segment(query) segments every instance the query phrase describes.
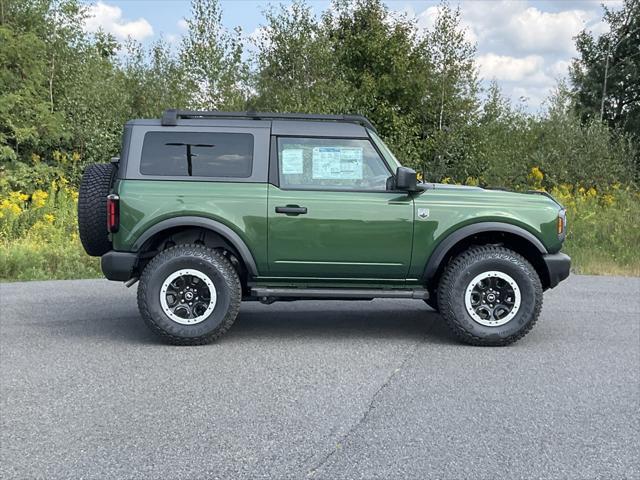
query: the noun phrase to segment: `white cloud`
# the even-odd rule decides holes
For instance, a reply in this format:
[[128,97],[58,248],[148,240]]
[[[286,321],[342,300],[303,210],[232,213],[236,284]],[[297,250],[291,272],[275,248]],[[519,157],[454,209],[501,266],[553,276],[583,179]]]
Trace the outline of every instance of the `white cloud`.
[[[598,35],[607,30],[602,20],[601,0],[539,2],[535,3],[527,0],[475,0],[460,3],[462,27],[466,29],[466,39],[477,43],[478,55],[476,61],[480,75],[485,81],[496,79],[505,93],[516,103],[524,102],[530,110],[538,109],[559,80],[567,75],[572,56],[576,54],[574,37],[585,28]],[[420,29],[433,28],[440,7],[431,6],[415,14],[410,4],[403,10],[407,15],[416,19]],[[619,2],[607,2],[608,8],[615,7]]]
[[543,12],[534,7],[530,7],[510,18],[504,29],[504,33],[508,39],[512,40],[521,50],[541,52],[561,52],[574,53],[574,38],[594,17],[592,12],[581,10],[570,10],[558,12]]
[[89,32],[95,32],[101,29],[106,32],[111,34],[120,39],[124,39],[130,37],[136,40],[142,40],[153,35],[153,29],[149,22],[144,18],[140,18],[136,20],[130,20],[123,18],[122,11],[119,7],[106,4],[107,3],[99,2],[87,8],[88,17],[85,21],[84,29]]
[[[403,11],[409,18],[415,18],[419,29],[424,31],[433,29],[440,11],[440,6],[431,6],[417,15],[410,6]],[[461,26],[464,31],[466,40],[471,43],[475,44],[479,40],[472,26],[463,19],[461,20]]]
[[188,28],[188,23],[185,18],[180,18],[182,19],[178,20],[177,25],[180,30],[187,30]]
[[493,54],[493,53],[477,56],[476,61],[478,65],[480,74],[483,78],[488,80],[493,79],[505,81],[520,81],[543,75],[541,70],[544,64],[544,57],[537,55],[531,55],[521,58]]
[[558,79],[564,77],[568,74],[569,67],[571,63],[569,60],[558,60],[551,65],[548,70],[551,75]]

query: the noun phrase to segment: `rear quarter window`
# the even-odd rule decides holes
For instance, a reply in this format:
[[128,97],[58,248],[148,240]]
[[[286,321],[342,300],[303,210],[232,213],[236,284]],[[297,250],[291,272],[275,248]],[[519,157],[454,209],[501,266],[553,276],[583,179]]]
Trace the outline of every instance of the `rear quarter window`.
[[252,173],[254,152],[253,151],[254,139],[252,134],[244,133],[186,132],[176,131],[172,132],[163,131],[159,132],[147,132],[144,137],[140,167],[140,174],[154,176],[181,177],[210,177],[249,178]]

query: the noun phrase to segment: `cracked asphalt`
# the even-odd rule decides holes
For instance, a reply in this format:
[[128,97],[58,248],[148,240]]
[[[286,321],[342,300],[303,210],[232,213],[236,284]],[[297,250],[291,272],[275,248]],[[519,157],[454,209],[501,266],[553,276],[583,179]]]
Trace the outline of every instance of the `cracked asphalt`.
[[380,300],[369,302],[296,302],[267,305],[245,303],[232,330],[214,346],[172,347],[159,343],[138,317],[134,289],[100,280],[0,284],[0,478],[270,479],[543,478],[640,478],[640,278],[574,276],[546,295],[541,319],[530,334],[510,348],[480,348],[457,344],[437,314],[420,301]]

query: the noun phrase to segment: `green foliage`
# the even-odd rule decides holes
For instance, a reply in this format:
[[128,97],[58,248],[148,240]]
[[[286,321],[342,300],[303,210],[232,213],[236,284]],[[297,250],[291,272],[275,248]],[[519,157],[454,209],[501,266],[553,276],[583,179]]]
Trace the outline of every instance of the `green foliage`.
[[182,79],[192,94],[190,104],[196,109],[212,110],[210,109],[231,110],[241,109],[246,103],[245,94],[241,85],[245,84],[248,73],[247,65],[242,61],[243,47],[240,28],[236,28],[233,33],[228,32],[222,24],[222,14],[218,0],[192,0],[192,17],[187,19],[188,31],[182,42],[180,57],[183,70]]
[[12,192],[5,196],[0,196],[0,280],[23,280],[81,278],[99,277],[100,273],[99,260],[86,255],[78,239],[76,214],[77,206],[77,194],[74,190],[60,186],[60,182],[47,190],[36,190],[29,194],[18,192]]
[[576,40],[578,56],[574,61],[570,72],[576,99],[575,108],[583,120],[605,120],[610,127],[620,129],[640,140],[640,0],[624,0],[623,8],[614,10],[604,6],[604,20],[610,30],[596,38],[593,33],[586,30],[579,34]]
[[559,191],[552,192],[560,197],[567,207],[569,230],[564,249],[572,258],[573,267],[576,272],[584,274],[640,275],[640,257],[633,246],[640,244],[640,231],[637,227],[640,223],[640,211],[638,207],[640,197],[639,192],[614,186],[605,192],[598,192],[594,189],[562,195]]
[[251,107],[258,110],[311,113],[336,113],[350,110],[348,88],[337,67],[333,53],[332,44],[326,32],[316,20],[310,8],[302,2],[296,1],[288,8],[281,6],[279,10],[271,9],[265,12],[266,24],[254,40],[258,50],[254,57],[255,71],[252,81],[256,94],[250,101]]

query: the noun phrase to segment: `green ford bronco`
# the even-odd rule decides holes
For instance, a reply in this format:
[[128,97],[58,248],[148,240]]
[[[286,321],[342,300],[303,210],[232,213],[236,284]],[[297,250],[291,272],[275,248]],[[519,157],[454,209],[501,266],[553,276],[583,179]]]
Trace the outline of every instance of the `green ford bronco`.
[[418,183],[415,171],[401,165],[366,118],[359,116],[187,111],[167,110],[161,120],[132,120],[124,128],[121,156],[108,163],[88,166],[81,182],[78,211],[80,239],[89,255],[100,256],[105,277],[132,285],[139,280],[138,304],[141,315],[150,328],[171,343],[193,345],[211,342],[228,330],[236,318],[242,300],[257,300],[267,304],[280,300],[324,299],[369,300],[376,298],[421,299],[439,312],[458,339],[474,345],[507,345],[524,336],[538,320],[544,292],[569,276],[570,257],[560,252],[567,231],[565,208],[545,192],[520,193],[453,185]]

